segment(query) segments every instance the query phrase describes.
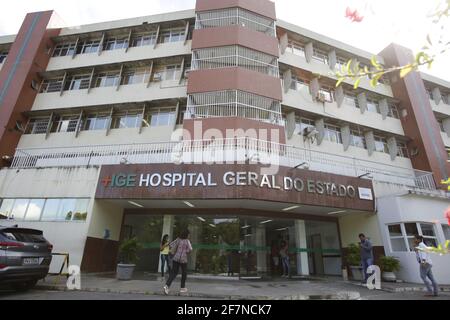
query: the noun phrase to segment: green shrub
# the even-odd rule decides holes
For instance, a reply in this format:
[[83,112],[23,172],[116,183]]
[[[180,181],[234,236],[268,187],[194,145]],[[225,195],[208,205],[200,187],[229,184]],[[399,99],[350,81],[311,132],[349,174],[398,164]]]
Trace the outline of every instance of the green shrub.
[[382,256],[379,261],[380,267],[383,272],[398,272],[401,268],[400,262],[397,258],[391,257]]

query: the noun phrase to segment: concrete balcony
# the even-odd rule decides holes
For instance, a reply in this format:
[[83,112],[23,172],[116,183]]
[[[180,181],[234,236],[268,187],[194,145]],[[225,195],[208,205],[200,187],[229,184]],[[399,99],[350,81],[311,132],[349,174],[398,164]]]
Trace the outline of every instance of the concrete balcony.
[[47,72],[61,70],[98,66],[99,65],[117,64],[119,63],[162,58],[166,57],[187,55],[191,55],[191,42],[190,40],[185,43],[181,41],[179,42],[159,44],[154,49],[153,45],[147,46],[129,48],[126,53],[124,49],[103,51],[100,55],[97,53],[83,54],[79,54],[72,58],[72,56],[56,57],[51,58],[47,67]]
[[367,111],[363,114],[355,106],[349,105],[344,102],[340,108],[338,106],[336,102],[328,103],[315,102],[306,86],[299,91],[291,90],[284,94],[284,98],[282,104],[296,109],[310,112],[325,117],[333,117],[346,122],[356,124],[367,127],[385,131],[394,134],[404,136],[404,131],[400,120],[395,118],[387,117],[384,121],[381,114]]
[[443,102],[445,101],[439,101],[441,102],[437,105],[434,100],[430,100],[430,103],[434,112],[440,113],[446,115],[450,117],[450,105],[445,103]]
[[32,111],[82,107],[93,106],[139,102],[177,98],[182,98],[187,96],[185,80],[180,84],[178,80],[169,81],[155,82],[151,83],[149,87],[145,83],[130,85],[121,85],[117,91],[115,87],[92,88],[88,94],[88,89],[82,90],[64,91],[62,96],[59,92],[47,93],[42,93],[38,94],[32,107]]
[[[320,74],[331,79],[335,79],[337,82],[337,78],[335,77],[333,72],[328,65],[313,60],[309,63],[302,57],[288,52],[284,52],[286,53],[280,56],[279,62],[290,66],[309,71],[315,74]],[[359,87],[366,90],[382,95],[389,97],[393,97],[393,93],[391,87],[380,83],[375,88],[370,85],[370,81],[365,77],[361,82]],[[347,80],[343,82],[353,86],[352,82]]]
[[432,174],[407,168],[397,167],[380,162],[376,162],[306,149],[265,141],[248,138],[236,138],[232,139],[222,139],[168,142],[140,144],[104,145],[54,148],[37,148],[17,149],[11,165],[12,168],[70,167],[100,165],[117,165],[124,162],[136,164],[182,164],[224,164],[232,162],[244,163],[255,162],[270,166],[270,168],[275,170],[280,166],[292,168],[302,163],[308,164],[309,170],[355,177],[359,177],[363,175],[370,175],[374,180],[415,189],[435,190],[436,188]]
[[446,134],[448,133],[442,132],[441,131],[441,135],[445,146],[446,147],[450,148],[450,137]]

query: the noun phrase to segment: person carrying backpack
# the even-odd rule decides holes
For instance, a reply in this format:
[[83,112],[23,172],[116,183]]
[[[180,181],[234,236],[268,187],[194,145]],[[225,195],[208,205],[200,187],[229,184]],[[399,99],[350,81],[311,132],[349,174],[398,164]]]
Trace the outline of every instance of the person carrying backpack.
[[173,266],[166,284],[163,288],[165,295],[168,295],[170,287],[173,281],[177,277],[180,267],[182,272],[180,293],[185,293],[188,291],[185,285],[187,278],[187,269],[188,257],[189,253],[193,250],[190,242],[188,238],[190,234],[188,230],[184,230],[180,235],[175,241],[171,243],[171,247],[170,251],[172,255]]

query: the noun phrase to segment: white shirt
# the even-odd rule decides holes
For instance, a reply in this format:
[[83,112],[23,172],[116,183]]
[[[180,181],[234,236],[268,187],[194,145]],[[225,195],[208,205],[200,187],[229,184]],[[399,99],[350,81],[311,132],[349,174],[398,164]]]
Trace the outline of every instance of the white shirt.
[[419,263],[423,263],[421,262],[427,263],[430,265],[432,265],[432,261],[430,257],[430,255],[426,250],[431,249],[425,245],[424,242],[421,242],[417,248],[419,249],[417,253],[416,251],[416,256]]

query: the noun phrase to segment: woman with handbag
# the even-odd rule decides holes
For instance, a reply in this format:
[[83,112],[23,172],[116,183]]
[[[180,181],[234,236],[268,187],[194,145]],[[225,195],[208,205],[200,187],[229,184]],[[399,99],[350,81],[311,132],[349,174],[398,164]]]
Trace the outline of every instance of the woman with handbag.
[[184,230],[180,235],[170,246],[170,252],[172,255],[173,266],[166,284],[163,289],[165,294],[168,295],[169,293],[169,289],[173,281],[177,277],[180,267],[182,273],[180,293],[185,293],[188,291],[185,285],[187,278],[187,271],[188,255],[192,250],[192,246],[188,238],[190,234],[188,230]]
[[168,273],[170,274],[171,266],[169,260],[170,247],[169,236],[168,234],[167,234],[163,236],[160,247],[160,251],[161,269],[161,275],[163,279],[165,270],[167,264]]

